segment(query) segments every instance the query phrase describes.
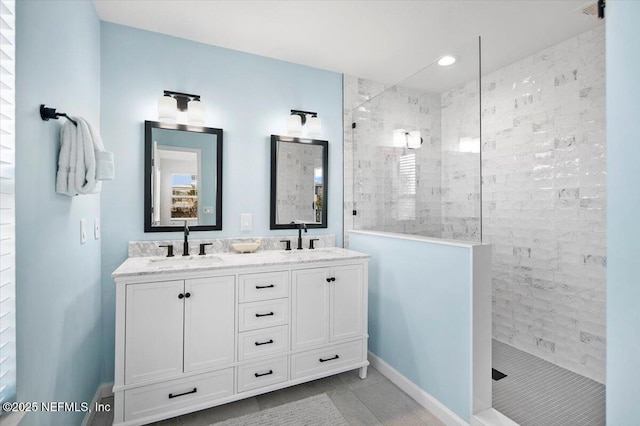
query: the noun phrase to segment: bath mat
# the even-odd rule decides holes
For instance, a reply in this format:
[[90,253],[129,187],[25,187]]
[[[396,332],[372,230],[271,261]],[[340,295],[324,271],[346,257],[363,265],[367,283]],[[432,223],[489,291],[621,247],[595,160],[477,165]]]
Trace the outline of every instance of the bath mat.
[[210,426],[298,426],[302,425],[309,426],[347,426],[347,423],[341,414],[326,394],[322,394],[301,400],[289,403],[240,417],[216,423]]

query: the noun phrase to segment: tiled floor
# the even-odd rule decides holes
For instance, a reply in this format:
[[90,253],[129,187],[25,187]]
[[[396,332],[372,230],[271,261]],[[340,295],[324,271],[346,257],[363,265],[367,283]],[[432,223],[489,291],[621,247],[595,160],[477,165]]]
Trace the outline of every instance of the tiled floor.
[[522,426],[605,426],[605,386],[599,383],[507,345],[493,340],[493,367],[508,376],[498,381],[493,381],[493,407]]
[[[385,425],[392,426],[441,426],[441,422],[419,405],[410,397],[370,366],[367,379],[363,380],[359,378],[356,370],[254,397],[155,423],[154,426],[207,426],[213,423],[255,412],[322,393],[326,393],[351,426],[361,426]],[[113,421],[112,413],[99,413],[90,426],[102,426],[111,425]]]

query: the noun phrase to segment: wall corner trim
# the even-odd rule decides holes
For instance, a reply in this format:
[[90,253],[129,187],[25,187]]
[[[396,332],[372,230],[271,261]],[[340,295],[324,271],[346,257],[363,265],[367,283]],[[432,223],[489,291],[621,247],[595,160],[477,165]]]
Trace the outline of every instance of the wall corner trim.
[[447,426],[469,426],[469,424],[434,397],[422,389],[376,355],[369,351],[368,358],[371,366],[373,367],[416,401],[440,420]]

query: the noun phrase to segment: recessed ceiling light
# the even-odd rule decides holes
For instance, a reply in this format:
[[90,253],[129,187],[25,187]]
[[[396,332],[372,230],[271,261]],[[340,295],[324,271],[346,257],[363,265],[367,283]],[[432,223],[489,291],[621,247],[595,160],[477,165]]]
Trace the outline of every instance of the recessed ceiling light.
[[452,56],[448,55],[446,56],[444,56],[437,61],[438,65],[443,66],[448,66],[453,64],[456,62],[456,58]]

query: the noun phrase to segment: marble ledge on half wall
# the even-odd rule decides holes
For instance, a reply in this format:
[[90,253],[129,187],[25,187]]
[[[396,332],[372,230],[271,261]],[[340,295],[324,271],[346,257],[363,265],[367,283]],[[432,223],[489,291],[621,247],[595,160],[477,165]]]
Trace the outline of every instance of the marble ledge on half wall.
[[375,235],[383,237],[408,240],[428,243],[461,247],[470,248],[482,245],[489,245],[491,244],[478,242],[458,240],[447,239],[417,235],[382,231],[366,230],[349,230],[348,234],[354,234]]
[[[192,254],[199,254],[199,245],[202,243],[210,243],[213,245],[205,246],[206,254],[233,252],[232,244],[253,242],[259,239],[261,240],[261,245],[257,251],[270,250],[280,250],[284,249],[284,243],[279,242],[282,240],[290,240],[292,249],[295,249],[297,244],[297,235],[289,236],[263,237],[245,237],[229,238],[207,239],[190,239],[189,244],[189,252]],[[170,244],[174,245],[174,255],[182,255],[183,249],[183,239],[170,240],[130,241],[128,247],[128,257],[137,257],[165,256],[167,249],[159,246]],[[303,236],[303,248],[308,249],[310,239],[318,239],[314,244],[316,248],[335,247],[335,235],[331,234],[329,235],[311,235]]]

